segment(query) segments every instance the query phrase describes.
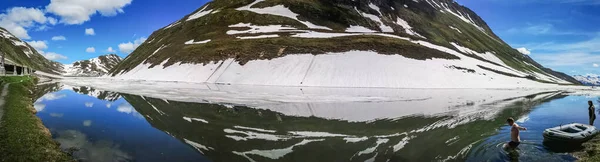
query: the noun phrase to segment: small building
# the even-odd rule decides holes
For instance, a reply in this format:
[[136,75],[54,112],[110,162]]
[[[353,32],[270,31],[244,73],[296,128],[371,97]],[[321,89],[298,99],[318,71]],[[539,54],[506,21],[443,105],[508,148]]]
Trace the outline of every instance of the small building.
[[14,62],[14,61],[7,59],[5,59],[4,62],[4,66],[1,66],[0,64],[0,75],[28,75],[36,71],[28,67]]

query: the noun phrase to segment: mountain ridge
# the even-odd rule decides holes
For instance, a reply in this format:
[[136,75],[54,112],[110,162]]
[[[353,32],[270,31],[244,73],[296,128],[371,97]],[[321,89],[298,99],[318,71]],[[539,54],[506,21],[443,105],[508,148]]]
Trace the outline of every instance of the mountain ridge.
[[101,76],[106,74],[120,62],[122,61],[122,58],[115,54],[109,54],[107,55],[102,55],[92,59],[77,61],[71,64],[63,65],[65,70],[63,74],[65,76],[75,76],[96,77]]
[[41,71],[53,74],[58,74],[62,72],[62,67],[60,63],[53,61],[47,59],[36,50],[27,43],[18,38],[5,29],[0,27],[0,52],[5,53],[6,55],[6,59],[18,64],[29,67],[35,70]]
[[[381,87],[409,87],[401,84],[405,80],[397,80],[395,84],[384,81],[375,85],[361,85],[366,83],[360,79],[351,83],[321,80],[304,84],[302,77],[294,77],[295,81],[271,81],[283,78],[276,69],[272,69],[272,75],[261,76],[272,79],[266,82],[239,70],[251,68],[248,62],[270,61],[270,64],[289,57],[299,57],[303,54],[313,55],[319,60],[332,54],[340,54],[339,59],[345,58],[353,60],[360,56],[343,55],[355,51],[373,51],[378,54],[396,56],[418,60],[461,60],[462,64],[469,62],[468,67],[442,65],[449,69],[459,70],[476,71],[476,75],[486,76],[491,74],[531,80],[542,83],[579,84],[572,77],[545,68],[527,56],[521,54],[500,39],[487,25],[484,21],[471,10],[451,0],[382,0],[358,1],[342,0],[333,2],[316,0],[312,1],[244,0],[240,1],[216,0],[208,3],[196,11],[169,25],[154,32],[149,38],[110,73],[114,77],[146,79],[151,80],[166,80],[147,76],[150,71],[157,72],[181,68],[186,69],[195,69],[201,73],[184,76],[170,77],[179,81],[186,81],[231,84],[254,84],[308,86],[352,86]],[[309,63],[307,72],[299,72],[295,75],[308,77],[314,60]],[[518,86],[521,82],[509,78],[511,86]],[[456,87],[467,86],[447,83],[444,87]],[[388,74],[382,74],[378,77],[393,80],[399,78],[385,78]],[[379,61],[379,55],[374,55],[372,61]],[[416,78],[428,79],[427,76],[416,76]],[[383,70],[376,66],[374,70]],[[129,73],[135,68],[136,73]],[[230,76],[229,73],[241,74]],[[480,76],[479,80],[487,80]],[[231,64],[235,70],[230,70]],[[333,69],[318,69],[329,71]],[[330,68],[341,67],[336,65]]]

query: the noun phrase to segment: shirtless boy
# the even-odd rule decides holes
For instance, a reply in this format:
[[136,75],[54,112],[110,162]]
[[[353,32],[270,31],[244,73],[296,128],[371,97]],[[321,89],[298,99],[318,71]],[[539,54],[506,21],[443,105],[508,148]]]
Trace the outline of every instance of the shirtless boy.
[[527,130],[527,128],[523,127],[521,127],[517,124],[515,123],[513,118],[508,118],[507,121],[508,125],[511,126],[511,140],[507,145],[511,148],[517,148],[519,145],[521,141],[520,140],[520,130]]

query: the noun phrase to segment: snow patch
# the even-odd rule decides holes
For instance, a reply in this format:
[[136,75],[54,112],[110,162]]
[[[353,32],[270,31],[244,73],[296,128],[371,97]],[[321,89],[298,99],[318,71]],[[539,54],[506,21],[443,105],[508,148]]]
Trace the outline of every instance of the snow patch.
[[241,7],[236,9],[236,10],[241,11],[249,11],[254,12],[260,14],[267,14],[281,16],[293,19],[305,25],[309,28],[314,29],[318,29],[331,30],[333,29],[328,28],[328,27],[316,25],[310,22],[306,21],[302,21],[297,18],[298,16],[299,15],[293,12],[288,8],[282,5],[278,5],[269,7],[261,8],[252,8],[252,6],[260,2],[265,1],[263,0],[255,0],[254,2],[246,6]]
[[252,162],[256,161],[252,159],[247,156],[248,155],[256,155],[275,160],[283,157],[288,154],[293,152],[293,148],[296,147],[300,146],[305,145],[312,142],[324,141],[324,139],[320,139],[310,140],[306,139],[301,142],[293,145],[289,147],[281,149],[263,150],[254,150],[243,152],[232,151],[234,152],[232,153],[248,158]]
[[410,35],[417,36],[422,38],[426,38],[423,36],[422,36],[416,32],[412,30],[412,27],[404,20],[398,17],[397,20],[396,24],[397,24],[403,27],[404,28],[406,33]]
[[455,27],[451,26],[448,27],[462,34],[462,31]]
[[239,39],[255,39],[270,38],[275,38],[280,36],[276,34],[271,34],[269,35],[262,35],[256,36],[252,36],[236,37]]
[[184,44],[188,45],[197,44],[203,44],[207,43],[211,41],[211,39],[206,40],[202,41],[194,42],[194,39],[190,40],[184,43]]
[[215,150],[211,147],[208,147],[206,146],[192,141],[184,138],[185,143],[189,144],[190,145],[196,149],[198,151],[203,154],[205,153],[201,150],[209,151],[210,150]]
[[197,118],[183,117],[183,119],[189,122],[196,121],[202,122],[208,124],[209,122],[208,121],[203,119]]
[[373,30],[372,30],[362,26],[357,26],[351,25],[350,27],[346,29],[346,32],[350,32],[367,33],[373,33],[378,32]]

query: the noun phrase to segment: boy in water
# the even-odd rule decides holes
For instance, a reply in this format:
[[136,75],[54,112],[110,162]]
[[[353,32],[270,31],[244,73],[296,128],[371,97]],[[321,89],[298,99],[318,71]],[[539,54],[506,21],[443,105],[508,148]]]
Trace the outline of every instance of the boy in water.
[[519,136],[520,130],[527,130],[527,128],[523,127],[521,127],[517,124],[515,123],[513,118],[509,118],[506,120],[509,126],[511,126],[511,141],[506,145],[509,146],[511,148],[517,148],[521,141],[520,140],[520,134]]

